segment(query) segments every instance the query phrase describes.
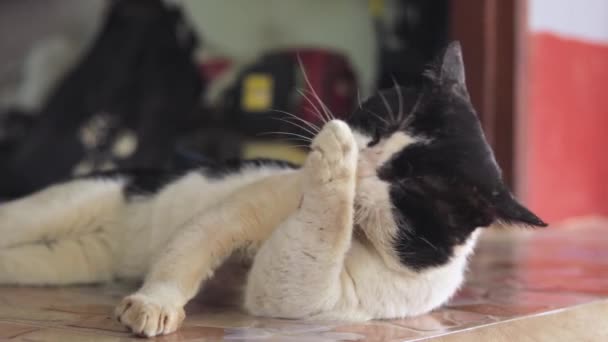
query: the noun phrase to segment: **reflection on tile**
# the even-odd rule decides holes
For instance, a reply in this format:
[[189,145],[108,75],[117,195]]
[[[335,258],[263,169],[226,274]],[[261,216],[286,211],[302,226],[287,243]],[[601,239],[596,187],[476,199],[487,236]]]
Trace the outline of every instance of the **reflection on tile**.
[[472,312],[456,310],[448,308],[444,308],[425,315],[404,319],[391,321],[393,324],[408,328],[414,331],[426,334],[431,333],[438,333],[456,330],[467,327],[496,321],[498,319],[482,314]]
[[111,311],[105,311],[104,314],[85,317],[83,319],[73,323],[66,324],[66,326],[87,329],[99,330],[107,332],[120,333],[128,333],[127,329],[107,314]]
[[37,330],[39,330],[39,328],[33,326],[27,325],[23,325],[11,323],[4,323],[0,322],[0,339],[7,339],[16,338]]
[[[237,282],[234,271],[218,282],[222,288],[207,287],[205,293],[187,306],[188,317],[180,332],[153,340],[162,342],[185,341],[243,341],[247,340],[272,341],[406,341],[462,332],[468,329],[562,308],[570,308],[580,304],[606,300],[608,294],[608,221],[594,221],[570,222],[564,229],[554,228],[534,232],[524,231],[509,232],[489,231],[482,239],[470,266],[467,283],[448,305],[426,315],[398,320],[357,323],[317,322],[257,318],[245,314],[232,305],[218,306],[220,297],[235,297],[233,289],[238,288],[238,283],[231,287],[225,284]],[[114,306],[123,295],[133,290],[135,285],[114,284],[106,286],[52,288],[0,287],[0,340],[49,341],[143,341],[132,336],[110,316]]]
[[353,324],[340,326],[335,328],[334,331],[337,331],[351,333],[356,333],[360,339],[379,341],[405,340],[409,339],[422,337],[422,334],[415,331],[392,323],[387,321],[383,322],[371,322],[360,324]]
[[107,335],[93,331],[89,332],[76,330],[52,328],[47,329],[42,329],[29,333],[20,336],[14,340],[19,340],[31,342],[80,342],[84,341],[107,342],[124,342],[137,341],[141,342],[142,340],[138,338],[127,336],[129,335],[121,336],[115,336]]

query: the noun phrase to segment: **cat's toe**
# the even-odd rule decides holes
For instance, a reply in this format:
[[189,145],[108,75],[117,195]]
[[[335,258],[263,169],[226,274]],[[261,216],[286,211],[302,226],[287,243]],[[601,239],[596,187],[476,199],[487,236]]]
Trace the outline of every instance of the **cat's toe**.
[[312,150],[309,154],[307,158],[306,165],[306,171],[308,178],[308,182],[312,184],[312,185],[317,184],[321,185],[331,181],[332,177],[331,169],[329,167],[326,160],[321,152],[317,150]]
[[124,298],[120,305],[116,308],[115,313],[117,320],[136,334],[142,336],[150,337],[169,334],[177,330],[186,316],[182,308],[166,305],[144,295],[136,294]]
[[314,139],[312,143],[312,148],[321,151],[329,159],[340,159],[343,155],[352,151],[356,145],[351,129],[346,123],[340,120],[332,120],[326,124],[318,135]]
[[[313,153],[311,153],[311,160],[309,164],[314,164],[316,171],[322,176],[327,173],[328,175],[321,178],[335,179],[340,178],[347,178],[355,172],[357,155],[356,141],[349,126],[345,122],[338,120],[332,120],[325,125],[320,133],[314,139],[312,145]],[[318,152],[319,156],[314,156],[314,152]]]
[[339,120],[333,120],[327,123],[325,129],[326,129],[333,134],[334,139],[336,140],[340,148],[343,153],[348,153],[356,148],[356,142],[353,135],[352,131],[348,124],[343,121]]

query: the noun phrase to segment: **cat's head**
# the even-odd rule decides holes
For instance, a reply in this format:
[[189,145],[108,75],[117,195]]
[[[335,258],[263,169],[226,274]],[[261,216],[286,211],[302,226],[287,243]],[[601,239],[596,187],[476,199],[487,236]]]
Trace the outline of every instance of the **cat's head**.
[[358,223],[368,231],[375,230],[372,234],[373,242],[390,246],[402,264],[416,270],[444,264],[453,256],[455,250],[466,242],[477,229],[499,223],[507,225],[546,226],[544,222],[518,202],[505,185],[492,151],[483,134],[479,120],[470,101],[465,81],[463,60],[459,43],[451,43],[423,76],[420,84],[407,88],[397,87],[383,91],[364,102],[350,117],[349,123],[355,130],[360,149],[359,174],[356,205]]

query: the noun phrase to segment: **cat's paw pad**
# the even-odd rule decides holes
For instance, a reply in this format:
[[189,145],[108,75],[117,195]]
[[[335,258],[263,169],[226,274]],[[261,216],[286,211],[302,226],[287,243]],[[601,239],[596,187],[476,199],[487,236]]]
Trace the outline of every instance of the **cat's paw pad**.
[[169,334],[177,330],[185,318],[185,313],[182,307],[178,307],[161,303],[148,296],[140,294],[135,294],[124,298],[115,311],[115,316],[118,321],[136,334],[142,336],[150,337]]
[[311,145],[312,151],[308,158],[307,165],[310,170],[317,178],[323,182],[327,182],[336,179],[348,178],[354,175],[356,168],[358,150],[355,139],[350,128],[345,122],[338,120],[332,120],[326,124],[318,135],[314,139]]

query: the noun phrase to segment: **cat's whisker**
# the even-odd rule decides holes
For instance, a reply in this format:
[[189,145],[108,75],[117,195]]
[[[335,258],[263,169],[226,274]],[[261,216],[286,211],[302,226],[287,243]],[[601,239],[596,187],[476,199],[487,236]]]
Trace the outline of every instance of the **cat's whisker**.
[[309,149],[310,149],[310,144],[302,144],[302,140],[298,139],[290,138],[284,138],[282,139],[277,139],[276,141],[289,146],[290,147]]
[[388,101],[382,92],[383,91],[378,91],[378,93],[386,108],[388,113],[389,113],[394,124],[395,123],[396,123],[397,118],[396,118],[392,108],[389,103]]
[[383,122],[384,124],[388,125],[391,123],[388,120],[380,116],[380,115],[365,108],[364,110],[375,117]]
[[337,119],[331,111],[318,96],[314,90],[311,92],[312,91],[308,91],[309,94],[314,97],[316,101],[320,104],[322,108],[324,113],[326,113],[328,120],[332,120]]
[[297,139],[277,139],[276,141],[282,144],[286,145],[290,147],[306,148],[310,149],[310,144]]
[[320,131],[320,127],[312,123],[301,118],[296,115],[295,114],[280,110],[273,109],[271,111],[284,114],[297,120],[301,122],[309,127],[314,131],[317,133]]
[[425,238],[421,237],[423,236],[418,236],[418,238],[424,242],[437,251],[439,250],[438,248]]
[[407,128],[412,121],[413,121],[415,113],[417,112],[421,102],[422,102],[422,93],[420,93],[415,103],[412,107],[406,119],[401,123],[400,127],[403,128]]
[[358,104],[360,109],[363,109],[363,107],[360,91],[357,87],[357,98]]
[[265,132],[258,134],[258,136],[273,135],[279,135],[277,136],[283,135],[287,136],[296,137],[302,139],[303,141],[312,142],[312,138],[300,134],[288,132],[278,132],[274,131],[276,132]]
[[295,144],[292,142],[296,142],[301,143],[302,141],[301,139],[291,138],[285,138],[283,139],[278,139],[279,142],[285,143],[291,147],[305,148],[310,149],[310,144]]
[[389,124],[388,120],[387,120],[376,113],[373,112],[366,108],[363,108],[362,99],[361,101],[360,92],[358,88],[357,90],[357,99],[359,107],[359,108],[364,110],[375,117],[383,122],[384,124],[389,125]]
[[306,140],[301,138],[295,137],[281,137],[283,138],[278,138],[279,141],[300,141],[300,142],[304,141],[309,142]]
[[[311,114],[318,118],[320,117],[314,110],[310,108],[306,108],[306,112]],[[320,132],[320,128],[317,132],[317,133]]]
[[400,123],[404,118],[403,117],[404,114],[403,111],[403,95],[401,89],[393,75],[392,79],[397,92],[398,98],[398,119]]
[[313,113],[324,123],[328,122],[327,121],[327,119],[322,113],[319,109],[314,103],[305,93],[305,92],[300,89],[297,89],[297,92],[314,108]]
[[303,75],[305,81],[309,88],[310,88],[311,94],[316,100],[323,110],[323,111],[328,118],[328,121],[334,119],[336,119],[335,118],[329,109],[323,102],[318,95],[314,89],[309,79],[301,59],[299,55],[298,54],[298,59],[299,65]]
[[310,135],[314,136],[317,134],[305,126],[302,125],[297,123],[298,122],[291,121],[287,119],[281,118],[272,117],[271,119],[279,121],[284,122],[300,129],[306,132],[312,134]]
[[[324,123],[331,121],[332,117],[320,99],[316,94],[316,93],[308,91],[309,95],[312,96],[322,109],[320,111],[315,105],[315,109],[318,113],[322,119]],[[306,95],[306,90],[300,90],[300,93],[312,104],[311,100]]]

